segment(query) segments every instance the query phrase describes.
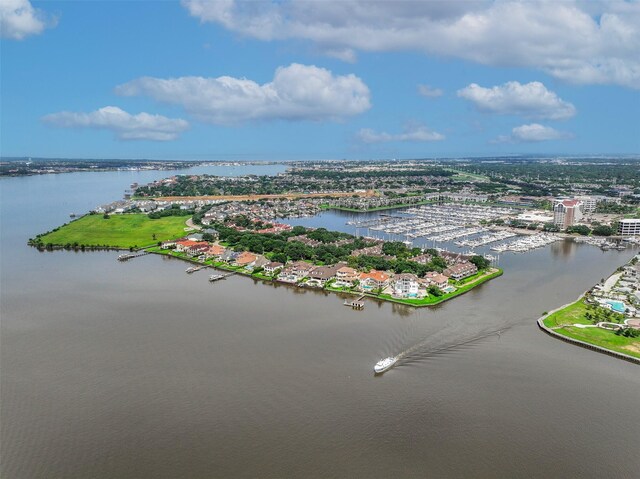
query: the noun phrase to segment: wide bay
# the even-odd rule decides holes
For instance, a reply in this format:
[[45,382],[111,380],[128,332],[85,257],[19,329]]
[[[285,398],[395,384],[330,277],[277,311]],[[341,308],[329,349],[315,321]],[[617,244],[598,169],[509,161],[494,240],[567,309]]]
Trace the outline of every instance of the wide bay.
[[[67,221],[70,212],[79,213],[120,197],[129,184],[169,176],[167,172],[84,173],[5,179],[1,181],[1,323],[2,475],[10,478],[345,477],[558,477],[633,477],[640,468],[636,445],[640,436],[640,376],[636,365],[562,343],[539,332],[534,321],[542,312],[568,302],[629,259],[634,252],[604,252],[589,246],[563,242],[526,254],[505,254],[499,260],[506,274],[454,300],[426,310],[368,301],[364,311],[352,311],[335,295],[271,285],[236,276],[210,285],[204,273],[184,274],[184,262],[150,255],[120,264],[114,252],[39,252],[26,246],[27,238]],[[291,222],[344,230],[351,215],[331,212]],[[409,351],[397,367],[381,377],[373,377],[372,366],[382,356]],[[247,171],[238,167],[228,175]],[[276,166],[264,172],[282,171]]]

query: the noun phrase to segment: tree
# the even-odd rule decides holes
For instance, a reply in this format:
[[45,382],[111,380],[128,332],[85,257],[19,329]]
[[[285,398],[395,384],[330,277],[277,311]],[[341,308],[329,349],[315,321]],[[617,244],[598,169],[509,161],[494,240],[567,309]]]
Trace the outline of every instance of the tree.
[[594,228],[592,232],[594,235],[601,236],[610,236],[613,234],[613,230],[610,226],[604,225],[599,225]]
[[438,297],[442,296],[444,294],[443,293],[440,289],[440,288],[435,285],[430,285],[428,288],[428,293],[433,296]]
[[572,225],[574,226],[569,226],[566,230],[566,232],[570,234],[575,233],[579,234],[583,236],[588,236],[591,232],[590,228],[584,225]]
[[490,261],[488,260],[483,256],[479,255],[474,255],[469,261],[473,264],[479,269],[477,270],[483,270],[489,267],[490,265]]

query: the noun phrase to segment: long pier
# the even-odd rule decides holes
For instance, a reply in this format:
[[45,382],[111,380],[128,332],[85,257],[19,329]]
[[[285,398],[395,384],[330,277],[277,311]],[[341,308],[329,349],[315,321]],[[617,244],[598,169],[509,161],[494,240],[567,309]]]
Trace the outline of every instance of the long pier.
[[117,257],[118,261],[125,261],[138,257],[150,254],[148,251],[142,251],[144,252],[122,254]]

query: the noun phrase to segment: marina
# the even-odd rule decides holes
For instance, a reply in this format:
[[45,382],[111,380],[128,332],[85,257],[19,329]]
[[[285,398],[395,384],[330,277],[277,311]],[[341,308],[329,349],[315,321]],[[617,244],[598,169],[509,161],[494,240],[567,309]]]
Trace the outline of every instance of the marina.
[[515,235],[515,233],[491,233],[496,239],[487,240],[492,236],[486,236],[480,241],[476,237],[489,231],[483,224],[489,221],[507,217],[514,213],[514,209],[485,206],[454,204],[439,204],[408,208],[396,212],[360,221],[354,220],[348,221],[346,224],[355,228],[358,236],[360,229],[366,229],[366,235],[381,239],[395,239],[402,238],[406,244],[410,245],[417,239],[439,243],[458,240],[458,246],[469,246],[485,244]]
[[492,247],[491,250],[498,252],[506,252],[508,251],[521,253],[546,246],[558,241],[564,240],[563,238],[557,235],[545,233],[541,233],[533,235],[521,237],[513,241],[502,243]]

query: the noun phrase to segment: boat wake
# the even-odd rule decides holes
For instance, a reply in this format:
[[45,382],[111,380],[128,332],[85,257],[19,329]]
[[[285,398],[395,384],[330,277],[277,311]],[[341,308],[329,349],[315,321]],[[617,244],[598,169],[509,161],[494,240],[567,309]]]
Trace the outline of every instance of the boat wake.
[[471,347],[476,343],[491,338],[499,339],[503,333],[510,329],[510,325],[500,329],[487,331],[470,338],[463,341],[447,344],[437,347],[427,347],[431,343],[433,338],[431,337],[426,338],[396,355],[397,360],[395,366],[406,364],[426,359],[438,355]]

